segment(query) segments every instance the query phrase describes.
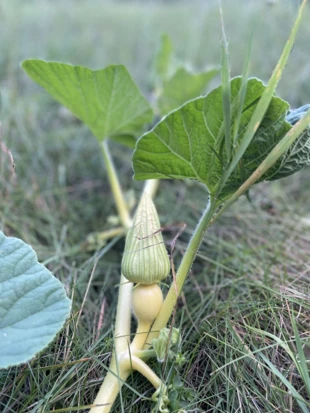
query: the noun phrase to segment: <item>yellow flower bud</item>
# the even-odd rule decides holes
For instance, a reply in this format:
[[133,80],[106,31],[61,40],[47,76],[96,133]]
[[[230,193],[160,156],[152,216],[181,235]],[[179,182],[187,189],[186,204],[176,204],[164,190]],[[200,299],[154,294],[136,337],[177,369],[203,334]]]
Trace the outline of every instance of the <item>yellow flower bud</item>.
[[160,227],[158,215],[153,202],[149,195],[144,194],[140,202],[134,217],[132,227],[129,231],[127,236],[122,264],[122,274],[130,281],[139,284],[151,284],[158,283],[162,280],[167,277],[170,271],[170,261],[164,243]]

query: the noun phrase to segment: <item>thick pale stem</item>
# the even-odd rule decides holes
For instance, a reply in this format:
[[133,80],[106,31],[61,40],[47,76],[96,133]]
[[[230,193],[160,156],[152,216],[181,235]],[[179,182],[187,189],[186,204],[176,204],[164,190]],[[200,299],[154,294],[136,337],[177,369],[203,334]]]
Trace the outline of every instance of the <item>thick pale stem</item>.
[[127,379],[130,373],[135,370],[142,374],[145,378],[149,380],[157,390],[165,386],[162,381],[147,364],[136,355],[131,353],[127,350],[117,355],[117,360],[114,356],[111,363],[110,370],[107,374],[94,402],[94,407],[92,407],[89,413],[109,413],[117,396],[120,391],[123,384]]
[[131,355],[131,357],[127,359],[129,364],[132,368],[132,370],[136,370],[137,371],[150,381],[153,386],[157,389],[163,386],[163,382],[148,365],[138,357],[134,355]]
[[148,359],[157,357],[155,350],[150,349],[152,350],[135,350],[133,351],[136,356],[143,360],[148,360]]
[[107,139],[105,139],[101,144],[101,148],[110,184],[113,194],[118,213],[123,226],[127,229],[131,228],[132,222],[128,208],[124,198],[114,165],[109,151]]
[[152,323],[153,322],[143,322],[139,321],[137,329],[136,334],[130,346],[131,350],[133,351],[142,349],[144,345],[150,330]]
[[107,374],[94,402],[97,407],[93,407],[90,411],[90,413],[108,413],[110,410],[121,388],[123,383],[128,377],[130,373],[130,369],[124,367],[120,361],[120,354],[123,352],[128,352],[130,340],[130,329],[131,307],[131,296],[133,283],[128,282],[126,278],[121,274],[118,302],[116,314],[115,329],[114,335],[115,339],[115,348],[110,366],[110,370]]
[[211,196],[207,207],[202,216],[189,243],[176,275],[176,281],[171,286],[158,315],[147,338],[146,342],[143,348],[145,350],[149,348],[151,344],[151,341],[159,335],[159,331],[166,326],[175,306],[178,297],[181,291],[187,275],[192,265],[197,253],[206,230],[212,218],[215,208],[215,202]]
[[159,180],[155,179],[151,180],[146,180],[144,186],[143,190],[143,194],[146,193],[153,199],[155,196],[158,190],[159,186]]
[[120,236],[125,235],[127,230],[122,226],[114,228],[101,232],[90,233],[87,237],[85,245],[87,250],[89,251],[93,250],[97,250],[99,245],[104,245],[111,239]]
[[96,406],[90,409],[89,413],[109,413],[117,396],[119,393],[123,384],[127,379],[130,373],[130,370],[124,369],[119,365],[117,367],[115,360],[114,356],[110,366],[110,370],[107,374],[103,383],[101,386],[99,391],[93,404]]
[[116,354],[128,350],[130,341],[130,331],[131,309],[131,298],[133,283],[129,282],[122,274],[121,276],[119,290],[117,309],[116,313],[115,328],[114,336],[115,338],[115,348]]
[[[115,336],[115,348],[110,367],[110,371],[108,372],[96,398],[94,403],[98,406],[91,409],[90,413],[108,413],[112,407],[113,403],[119,392],[123,383],[127,378],[130,372],[119,365],[118,355],[124,351],[128,351],[130,339],[131,300],[133,283],[129,282],[123,275],[121,275],[116,316],[114,338]],[[119,182],[108,147],[106,139],[101,145],[103,155],[111,187],[122,224],[127,231],[131,227],[132,222]]]

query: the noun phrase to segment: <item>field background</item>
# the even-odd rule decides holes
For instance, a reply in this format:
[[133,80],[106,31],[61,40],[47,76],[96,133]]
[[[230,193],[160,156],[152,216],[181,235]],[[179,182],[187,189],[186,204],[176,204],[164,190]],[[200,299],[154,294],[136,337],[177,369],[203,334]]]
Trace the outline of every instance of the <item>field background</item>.
[[[6,413],[73,411],[91,403],[102,379],[113,343],[112,329],[123,240],[116,238],[97,252],[85,251],[85,239],[89,233],[110,228],[109,217],[116,214],[97,142],[86,128],[74,119],[26,76],[19,66],[23,59],[34,57],[83,65],[96,69],[112,64],[125,64],[145,95],[149,97],[153,76],[152,62],[162,33],[167,33],[171,38],[178,58],[197,70],[220,65],[220,20],[217,0],[158,2],[160,1],[4,0],[0,3],[0,77],[2,141],[13,154],[17,173],[13,177],[7,152],[0,149],[0,228],[8,235],[19,237],[33,246],[42,262],[65,284],[69,296],[73,298],[73,312],[64,332],[55,343],[27,365],[0,372],[0,411]],[[207,234],[186,285],[180,302],[176,323],[182,330],[182,351],[188,361],[178,370],[185,386],[193,390],[188,397],[187,411],[218,412],[302,412],[296,401],[300,395],[310,403],[310,382],[303,378],[289,354],[297,352],[292,320],[296,320],[306,358],[310,358],[309,266],[310,238],[310,172],[309,168],[280,182],[259,185],[251,190],[252,204],[241,198]],[[280,0],[276,2],[236,0],[223,0],[223,11],[229,44],[232,76],[241,74],[250,35],[254,27],[250,75],[267,81],[280,55],[296,13],[298,1]],[[177,265],[206,201],[206,192],[194,182],[163,181],[156,199],[168,248],[177,232],[176,226],[186,222],[186,229],[176,243],[174,258]],[[310,8],[308,3],[297,40],[277,93],[295,108],[310,102]],[[135,373],[128,382],[137,392],[124,388],[121,402],[116,403],[115,412],[150,412],[152,387]],[[134,189],[137,198],[142,183],[132,183],[130,157],[131,151],[115,144],[112,149],[124,190]],[[168,384],[171,378],[165,366],[158,366],[158,372]],[[220,85],[218,76],[211,86]]]

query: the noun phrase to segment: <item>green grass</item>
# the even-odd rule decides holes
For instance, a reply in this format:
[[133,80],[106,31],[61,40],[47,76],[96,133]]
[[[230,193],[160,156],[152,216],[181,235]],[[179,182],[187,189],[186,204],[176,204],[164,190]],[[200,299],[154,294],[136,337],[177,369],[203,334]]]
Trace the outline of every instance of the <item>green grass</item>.
[[[147,95],[152,77],[150,69],[152,57],[161,32],[165,31],[171,36],[179,57],[200,68],[207,64],[218,65],[220,58],[220,23],[217,2],[205,7],[203,2],[172,3],[164,6],[158,2],[137,3],[79,2],[18,1],[2,2],[0,33],[0,73],[2,140],[12,152],[16,166],[16,177],[12,176],[8,154],[0,149],[0,227],[6,234],[20,237],[34,247],[40,259],[64,283],[73,302],[72,316],[57,341],[26,365],[0,372],[0,411],[7,413],[74,411],[92,402],[102,380],[113,347],[112,326],[117,296],[117,286],[124,239],[115,239],[95,254],[82,248],[86,237],[90,232],[110,228],[108,216],[116,214],[97,142],[90,133],[26,78],[18,65],[24,58],[41,57],[99,68],[111,63],[125,63]],[[241,198],[207,234],[180,299],[175,323],[182,331],[181,351],[187,360],[178,370],[185,386],[194,390],[187,410],[210,412],[300,412],[310,409],[309,378],[305,372],[309,370],[310,346],[309,321],[310,312],[309,265],[309,204],[310,176],[307,170],[279,182],[260,184],[251,191],[252,204]],[[230,51],[232,75],[241,74],[251,26],[256,18],[250,74],[267,80],[280,54],[295,15],[291,1],[269,8],[262,2],[246,8],[243,1],[235,1],[232,10],[228,0],[222,4]],[[206,194],[198,184],[163,180],[156,202],[163,224],[167,229],[164,233],[168,249],[181,224],[186,223],[186,230],[178,237],[173,258],[177,266],[206,201]],[[295,106],[310,102],[308,48],[310,31],[307,10],[297,42],[278,90],[279,94]],[[135,373],[123,389],[113,411],[136,412],[149,412],[153,388]],[[134,188],[137,198],[142,184],[131,182],[130,151],[114,144],[112,150],[125,189]],[[172,379],[171,370],[165,365],[155,367],[158,373],[168,385]]]

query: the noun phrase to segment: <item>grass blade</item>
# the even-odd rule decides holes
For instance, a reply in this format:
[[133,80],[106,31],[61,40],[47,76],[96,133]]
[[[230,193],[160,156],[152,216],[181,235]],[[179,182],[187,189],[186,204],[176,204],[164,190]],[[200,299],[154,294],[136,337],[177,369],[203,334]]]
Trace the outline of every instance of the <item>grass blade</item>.
[[239,91],[237,105],[237,112],[236,117],[234,122],[233,135],[233,142],[234,146],[236,145],[237,141],[242,112],[246,93],[248,76],[249,75],[250,61],[251,50],[252,46],[253,32],[252,32],[250,37],[248,49],[244,65],[242,76],[241,86]]
[[289,57],[291,51],[294,44],[295,39],[301,20],[303,10],[307,0],[303,0],[300,7],[294,24],[288,40],[284,48],[281,56],[276,66],[265,90],[251,118],[239,147],[238,148],[227,170],[224,174],[218,192],[220,193],[227,180],[237,165],[245,151],[250,143],[258,128],[270,103],[271,100],[282,74]]
[[303,397],[299,394],[295,388],[283,375],[269,359],[262,353],[259,353],[260,356],[268,366],[272,372],[274,374],[278,377],[287,388],[294,397],[300,408],[303,413],[309,413],[309,410],[307,406],[307,403]]
[[300,376],[301,376],[307,390],[308,395],[310,396],[310,379],[309,370],[307,365],[307,361],[303,349],[302,345],[302,341],[299,334],[294,317],[295,316],[291,316],[291,320],[294,332],[297,350],[296,363],[296,368],[298,369]]
[[220,210],[214,217],[211,222],[210,225],[236,200],[250,188],[271,166],[280,158],[300,135],[308,126],[310,122],[310,108],[305,115],[292,127],[282,139],[273,149],[269,154],[259,166],[253,173],[239,188],[227,201]]
[[222,90],[222,96],[223,114],[224,120],[225,142],[227,160],[228,164],[230,162],[231,152],[231,101],[230,78],[229,58],[228,53],[228,44],[225,31],[222,10],[220,5],[220,11],[222,31],[221,48],[221,68]]

